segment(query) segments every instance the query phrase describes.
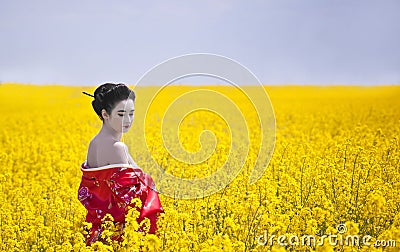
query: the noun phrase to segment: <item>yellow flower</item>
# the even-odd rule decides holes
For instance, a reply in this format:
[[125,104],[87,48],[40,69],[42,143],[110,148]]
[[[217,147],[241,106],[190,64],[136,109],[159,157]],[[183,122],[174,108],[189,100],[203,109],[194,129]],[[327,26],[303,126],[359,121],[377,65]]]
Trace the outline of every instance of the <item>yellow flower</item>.
[[[255,111],[252,102],[257,101],[257,93],[249,86],[247,96],[234,87],[224,86],[193,87],[185,86],[167,86],[155,99],[145,115],[146,100],[150,100],[154,87],[137,87],[136,116],[132,130],[123,136],[132,156],[142,169],[153,176],[165,213],[158,218],[156,235],[139,232],[138,211],[143,205],[139,198],[133,198],[123,228],[115,224],[110,214],[103,219],[104,230],[101,239],[87,247],[84,240],[93,224],[85,222],[87,211],[76,196],[82,174],[78,166],[86,159],[88,143],[101,126],[87,97],[81,95],[81,88],[58,86],[34,86],[2,82],[0,89],[0,105],[3,109],[0,124],[0,251],[230,251],[313,251],[377,251],[382,248],[334,246],[328,243],[315,247],[278,244],[278,236],[313,235],[319,240],[325,235],[354,234],[371,236],[371,243],[380,240],[400,240],[400,216],[398,212],[400,184],[400,172],[398,168],[400,157],[398,86],[374,87],[308,87],[266,87],[274,109],[276,126],[276,140],[272,158],[260,180],[250,186],[248,182],[258,158],[266,153],[259,153],[262,135],[259,116],[268,116],[261,111]],[[195,199],[185,200],[161,194],[168,189],[176,189],[178,194],[190,189],[160,180],[161,171],[185,179],[207,178],[225,165],[228,169],[215,181],[207,180],[208,186],[220,189],[217,193]],[[146,126],[146,143],[141,144],[141,137],[134,133]],[[271,237],[272,245],[263,246],[256,241],[261,236],[269,243]],[[122,234],[122,242],[113,241],[113,236]],[[146,231],[149,227],[149,219],[142,222]],[[243,168],[237,175],[234,171],[239,165]],[[396,251],[398,247],[385,247],[389,251]],[[205,108],[219,109],[215,113]],[[246,127],[239,127],[243,122]]]

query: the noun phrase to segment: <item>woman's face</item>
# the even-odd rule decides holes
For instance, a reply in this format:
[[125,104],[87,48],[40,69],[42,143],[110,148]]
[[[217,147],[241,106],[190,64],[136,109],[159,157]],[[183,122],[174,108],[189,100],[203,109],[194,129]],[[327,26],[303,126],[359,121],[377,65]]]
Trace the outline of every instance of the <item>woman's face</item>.
[[103,118],[105,118],[105,123],[106,123],[113,129],[117,132],[122,133],[123,133],[127,132],[130,128],[133,122],[134,116],[134,103],[132,99],[126,99],[128,100],[123,100],[117,103],[113,110],[111,111],[111,115],[108,115],[104,109],[103,110]]

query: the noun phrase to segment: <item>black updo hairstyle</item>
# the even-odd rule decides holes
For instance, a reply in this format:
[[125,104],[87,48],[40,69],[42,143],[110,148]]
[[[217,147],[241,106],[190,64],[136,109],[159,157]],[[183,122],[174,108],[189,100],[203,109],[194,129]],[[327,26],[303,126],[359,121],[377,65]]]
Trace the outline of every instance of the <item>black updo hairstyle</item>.
[[111,83],[104,83],[97,88],[94,93],[94,98],[95,98],[92,102],[92,106],[94,110],[101,120],[104,121],[104,120],[101,114],[102,109],[105,109],[110,116],[112,110],[113,110],[117,103],[123,100],[130,99],[135,100],[135,94],[129,87],[122,83],[117,84]]

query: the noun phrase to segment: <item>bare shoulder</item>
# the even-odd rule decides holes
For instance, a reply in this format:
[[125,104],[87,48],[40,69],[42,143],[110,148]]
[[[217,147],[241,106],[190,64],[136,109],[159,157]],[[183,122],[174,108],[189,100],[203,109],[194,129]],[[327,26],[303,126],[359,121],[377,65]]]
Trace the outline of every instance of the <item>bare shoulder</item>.
[[113,147],[114,146],[118,148],[127,148],[126,144],[120,141],[117,141],[113,143]]
[[97,135],[93,137],[90,141],[88,148],[90,150],[95,150],[98,144],[99,140],[98,136]]
[[93,167],[97,166],[98,161],[97,160],[97,156],[96,141],[93,137],[89,144],[87,154],[87,162],[89,166],[89,167]]
[[88,149],[89,153],[91,151],[94,151],[96,147],[96,139],[94,138],[92,138],[89,144]]
[[116,142],[114,143],[113,143],[112,147],[113,151],[117,153],[126,155],[127,149],[126,145],[122,142]]
[[89,167],[98,167],[107,165],[112,164],[124,164],[128,163],[129,159],[127,152],[127,147],[123,142],[119,142],[111,141],[105,138],[98,138],[94,137],[89,144],[88,153],[87,159]]
[[114,142],[112,145],[110,152],[110,162],[113,163],[128,163],[128,154],[126,145],[122,142]]

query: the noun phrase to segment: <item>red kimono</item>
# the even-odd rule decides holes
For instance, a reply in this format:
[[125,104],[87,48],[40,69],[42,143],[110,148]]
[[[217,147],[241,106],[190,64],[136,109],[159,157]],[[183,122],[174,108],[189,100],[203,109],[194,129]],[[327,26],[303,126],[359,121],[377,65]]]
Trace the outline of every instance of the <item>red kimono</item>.
[[[115,222],[125,224],[125,218],[131,199],[135,197],[140,198],[142,205],[140,209],[140,215],[137,221],[140,222],[146,217],[150,220],[150,228],[149,233],[154,234],[157,229],[156,223],[159,213],[164,212],[154,183],[151,177],[139,168],[128,164],[113,164],[95,168],[91,168],[87,166],[87,160],[81,164],[81,169],[83,173],[81,183],[78,192],[78,199],[84,205],[88,212],[85,221],[93,224],[89,235],[86,240],[86,244],[88,245],[95,241],[100,237],[102,232],[101,220],[108,212],[112,215]],[[116,239],[120,240],[121,236]]]

